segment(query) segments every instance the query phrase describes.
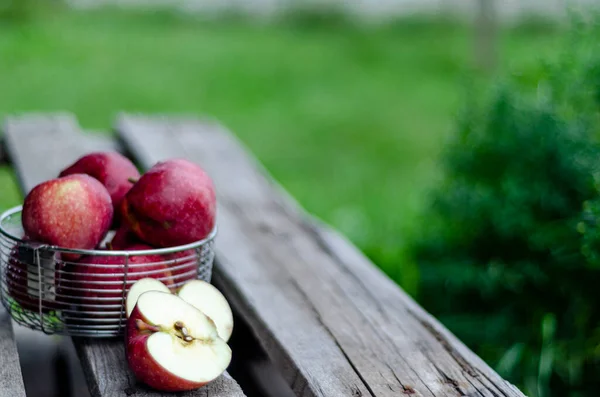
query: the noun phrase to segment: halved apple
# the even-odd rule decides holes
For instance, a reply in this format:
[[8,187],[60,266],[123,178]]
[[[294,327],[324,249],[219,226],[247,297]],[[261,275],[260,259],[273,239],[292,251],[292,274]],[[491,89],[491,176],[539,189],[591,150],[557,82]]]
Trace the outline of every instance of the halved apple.
[[233,316],[231,308],[226,299],[220,291],[210,283],[200,280],[193,280],[188,282],[179,290],[178,294],[181,298],[201,311],[213,321],[218,331],[219,336],[226,341],[230,339],[233,329]]
[[140,295],[145,292],[152,291],[157,291],[169,293],[170,291],[168,287],[159,280],[152,278],[143,278],[134,283],[130,288],[127,294],[126,301],[126,313],[128,318],[130,316],[135,306]]
[[176,295],[167,292],[149,291],[141,294],[127,322],[126,335],[126,349],[129,366],[138,380],[157,390],[173,392],[197,389],[217,378],[227,369],[231,360],[231,349],[224,340],[219,337],[216,327],[202,312]]
[[[221,338],[227,342],[230,338],[233,330],[233,316],[231,308],[226,299],[220,291],[210,283],[200,280],[193,280],[186,283],[178,292],[178,296],[198,309],[213,321]],[[130,316],[140,295],[148,291],[156,291],[169,292],[169,288],[164,285],[161,281],[150,278],[145,278],[134,283],[127,295],[126,302],[126,312],[128,317]]]

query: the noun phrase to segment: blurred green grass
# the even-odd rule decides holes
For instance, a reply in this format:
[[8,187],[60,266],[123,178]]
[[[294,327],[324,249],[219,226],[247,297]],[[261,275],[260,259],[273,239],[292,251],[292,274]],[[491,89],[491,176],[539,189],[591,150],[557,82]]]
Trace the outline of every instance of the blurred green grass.
[[[441,21],[409,19],[383,27],[359,28],[346,23],[293,18],[274,24],[254,24],[234,19],[217,22],[182,18],[166,13],[135,13],[106,10],[92,13],[57,12],[23,23],[0,25],[0,117],[17,112],[67,110],[75,113],[85,128],[107,129],[118,111],[192,113],[217,118],[237,134],[303,207],[342,230],[410,293],[416,292],[417,273],[404,254],[404,236],[419,227],[417,214],[424,209],[426,189],[435,182],[437,171],[435,160],[453,126],[453,119],[463,92],[463,83],[479,79],[471,70],[474,31],[466,25]],[[502,31],[500,42],[502,68],[517,68],[527,74],[538,57],[548,57],[561,31],[543,24],[531,24]],[[21,201],[8,168],[3,166],[0,175],[0,207],[5,208]]]

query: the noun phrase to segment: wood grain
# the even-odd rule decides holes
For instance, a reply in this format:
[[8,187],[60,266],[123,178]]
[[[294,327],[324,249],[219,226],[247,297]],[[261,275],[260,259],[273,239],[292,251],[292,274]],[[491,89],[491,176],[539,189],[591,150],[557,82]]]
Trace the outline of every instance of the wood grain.
[[186,158],[203,166],[213,178],[217,189],[219,234],[216,241],[217,261],[215,280],[258,338],[272,361],[280,368],[284,377],[297,396],[522,396],[521,392],[505,381],[461,343],[341,236],[310,218],[268,175],[265,171],[234,137],[217,124],[200,122],[192,118],[122,115],[115,128],[134,157],[147,169],[160,160],[176,157]]
[[[105,150],[113,146],[105,142],[97,146],[98,140],[89,141],[81,134],[76,119],[68,114],[54,114],[50,115],[30,115],[7,118],[4,127],[5,140],[8,153],[14,165],[18,179],[25,194],[36,185],[45,180],[56,177],[59,171],[84,154],[96,150]],[[138,397],[157,397],[168,395],[151,391],[136,383],[126,364],[124,349],[122,340],[105,340],[78,338],[73,340],[84,370],[92,397],[111,397],[131,395]],[[225,375],[198,391],[180,394],[186,397],[199,396],[240,397],[244,396],[239,386],[229,375]]]
[[18,353],[12,329],[11,318],[2,305],[0,305],[0,396],[22,397],[26,396],[19,360]]

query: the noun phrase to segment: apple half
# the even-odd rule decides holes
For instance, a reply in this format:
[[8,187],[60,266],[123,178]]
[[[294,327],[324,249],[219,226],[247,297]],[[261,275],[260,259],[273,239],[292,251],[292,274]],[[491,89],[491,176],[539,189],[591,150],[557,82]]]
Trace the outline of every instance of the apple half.
[[157,291],[148,291],[139,295],[135,306],[127,321],[126,332],[126,352],[129,366],[138,380],[157,390],[171,392],[193,390],[201,387],[220,376],[229,366],[232,355],[231,349],[224,340],[220,338],[213,322],[198,309],[178,296],[167,292]]
[[[215,325],[219,335],[224,341],[228,342],[232,334],[234,321],[231,308],[226,299],[218,289],[208,282],[201,280],[191,280],[183,285],[178,292],[178,296],[198,309],[208,317]],[[128,293],[126,300],[126,313],[129,318],[135,306],[139,296],[145,292],[150,291],[170,292],[169,288],[160,281],[152,278],[144,278],[133,284]]]
[[226,341],[230,339],[233,329],[233,316],[231,308],[223,294],[213,285],[203,280],[193,280],[184,284],[178,292],[178,296],[204,313],[209,319],[213,321],[218,331],[219,336]]

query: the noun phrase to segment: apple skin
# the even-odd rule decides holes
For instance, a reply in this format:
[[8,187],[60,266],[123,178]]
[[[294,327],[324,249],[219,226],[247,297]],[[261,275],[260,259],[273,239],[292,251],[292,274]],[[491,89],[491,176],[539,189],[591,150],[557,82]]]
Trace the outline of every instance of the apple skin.
[[110,250],[124,250],[128,247],[133,246],[137,244],[143,244],[139,239],[136,234],[129,230],[125,225],[121,225],[117,230],[110,242]]
[[[71,249],[93,249],[99,244],[107,233],[111,224],[113,215],[113,208],[110,196],[104,186],[97,180],[85,174],[75,174],[43,182],[33,188],[25,198],[22,213],[22,222],[25,233],[34,241]],[[76,259],[77,255],[67,255],[65,259]]]
[[213,183],[209,176],[198,165],[183,159],[173,159],[158,163],[145,173],[126,195],[121,208],[123,220],[134,233],[143,241],[153,246],[160,247],[170,247],[187,244],[206,238],[215,226],[216,208],[216,196]]
[[126,157],[117,152],[93,152],[82,157],[60,172],[59,177],[62,177],[74,174],[86,174],[96,179],[104,185],[110,195],[115,215],[113,221],[113,226],[116,227],[119,223],[119,213],[118,209],[122,200],[133,184],[132,180],[136,180],[140,178],[140,173],[134,164]]
[[[198,257],[194,249],[191,249],[170,254],[163,254],[162,256],[171,270],[174,283],[181,284],[186,281],[196,279],[198,274]],[[136,246],[143,246],[146,244],[141,242],[137,235],[133,232],[125,225],[121,225],[111,240],[109,246],[111,250],[126,250]]]
[[[158,261],[160,257],[168,268],[172,276],[172,285],[167,285],[172,291],[177,287],[181,287],[185,282],[196,279],[198,274],[197,263],[197,256],[195,250],[191,249],[170,254],[157,255],[153,261]],[[139,241],[138,237],[125,226],[121,226],[117,231],[110,243],[110,250],[132,250],[151,249],[153,248]]]
[[140,320],[147,324],[150,322],[145,318],[136,305],[127,321],[126,331],[125,335],[126,339],[126,353],[129,366],[137,379],[155,390],[171,392],[186,391],[197,389],[210,382],[197,383],[182,378],[168,371],[159,364],[152,356],[149,352],[147,346],[147,341],[153,332],[138,329],[136,322]]
[[[96,298],[112,298],[113,302],[104,301],[100,303],[111,304],[117,304],[121,302],[122,296],[122,289],[125,273],[124,268],[115,268],[114,265],[125,265],[125,258],[121,256],[98,256],[84,256],[79,261],[80,265],[76,266],[73,273],[74,287],[81,290],[72,290],[72,294],[78,296],[82,304],[97,304]],[[129,257],[129,265],[141,265],[143,266],[130,267],[128,271],[126,293],[135,281],[147,277],[159,279],[168,287],[172,287],[173,282],[171,273],[162,256],[152,255],[137,255]],[[148,250],[153,248],[146,245],[137,244],[125,247],[126,250]],[[101,265],[99,266],[86,266],[86,264]],[[154,274],[145,274],[151,270]],[[100,280],[104,284],[97,284]]]
[[186,282],[198,278],[198,257],[195,250],[191,249],[167,255],[165,259],[170,269],[173,276],[174,283],[179,284],[180,287]]
[[[198,257],[195,250],[191,249],[170,254],[163,254],[161,256],[171,271],[173,278],[173,282],[181,286],[185,282],[191,280],[196,279],[198,275]],[[136,247],[148,247],[142,249],[149,249],[149,247],[139,240],[136,234],[129,230],[126,226],[122,225],[117,231],[108,245],[110,250],[130,250]]]

